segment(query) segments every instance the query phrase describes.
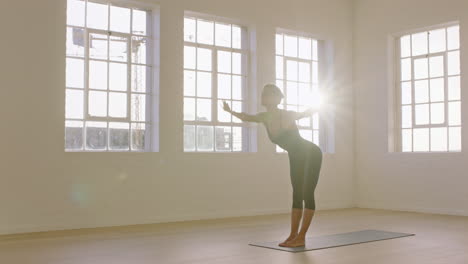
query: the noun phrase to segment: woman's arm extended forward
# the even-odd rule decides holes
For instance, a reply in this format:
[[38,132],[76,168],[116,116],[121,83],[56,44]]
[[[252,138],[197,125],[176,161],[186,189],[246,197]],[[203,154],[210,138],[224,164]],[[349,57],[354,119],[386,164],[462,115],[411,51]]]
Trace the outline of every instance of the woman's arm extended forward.
[[258,123],[262,122],[261,116],[260,114],[254,115],[252,115],[240,112],[236,112],[232,111],[227,103],[223,101],[223,108],[225,111],[230,113],[235,116],[241,120],[245,122],[254,122]]

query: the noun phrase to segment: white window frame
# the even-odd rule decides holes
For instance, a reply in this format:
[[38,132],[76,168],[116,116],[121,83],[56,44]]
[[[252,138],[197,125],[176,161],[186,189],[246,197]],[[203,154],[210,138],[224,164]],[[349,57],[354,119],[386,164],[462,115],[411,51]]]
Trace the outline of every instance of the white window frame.
[[[395,52],[394,56],[395,62],[394,86],[395,104],[396,113],[395,118],[395,144],[393,148],[398,152],[405,153],[457,153],[462,151],[462,145],[460,145],[460,150],[450,150],[450,138],[449,127],[463,127],[463,122],[459,125],[449,125],[449,102],[462,102],[462,97],[458,100],[448,100],[448,81],[449,77],[461,77],[461,68],[459,74],[453,75],[448,75],[448,63],[447,54],[450,52],[461,51],[461,43],[458,49],[448,50],[448,37],[447,28],[460,25],[459,21],[449,23],[422,28],[401,33],[394,37]],[[431,30],[445,29],[446,50],[442,52],[430,53],[430,43],[429,36],[427,41],[428,47],[428,53],[422,55],[401,57],[401,38],[410,35],[410,49],[412,52],[412,46],[411,35],[426,32],[430,33]],[[428,89],[429,97],[428,102],[422,103],[415,103],[415,81],[422,80],[427,80],[430,86],[430,79],[444,78],[444,100],[439,102],[431,102],[430,96],[431,90],[429,85]],[[425,128],[429,130],[428,151],[414,151],[414,132],[411,133],[411,151],[403,151],[403,137],[402,139],[403,130],[408,129],[414,130],[420,128]],[[447,128],[447,151],[431,150],[431,128]],[[442,56],[444,61],[444,73],[442,77],[435,77],[431,78],[430,73],[430,58]],[[430,106],[435,103],[444,103],[444,122],[439,124],[431,124],[431,111]],[[428,58],[428,77],[421,79],[415,79],[414,61],[420,59]],[[422,125],[416,124],[416,105],[423,105],[425,104],[429,105],[429,123]],[[403,128],[402,119],[402,106],[411,106],[412,128]],[[401,73],[401,61],[404,59],[411,59],[411,79],[402,81]],[[403,82],[411,82],[411,104],[403,104],[401,86]],[[460,108],[460,115],[463,114]],[[461,40],[461,34],[459,40]]]
[[[224,100],[228,101],[240,101],[242,104],[242,109],[232,109],[235,111],[247,112],[250,104],[250,95],[249,86],[250,78],[249,74],[250,70],[249,65],[249,45],[248,30],[246,26],[241,23],[226,18],[198,13],[189,11],[184,12],[184,19],[192,19],[213,22],[214,27],[213,32],[213,44],[205,44],[183,40],[184,47],[189,47],[209,49],[212,51],[211,59],[211,71],[198,70],[197,65],[197,59],[195,62],[195,69],[191,69],[183,67],[184,75],[186,70],[196,72],[206,72],[211,74],[211,97],[198,97],[196,92],[194,96],[183,95],[184,101],[187,97],[195,99],[195,120],[183,120],[185,132],[185,126],[195,126],[195,150],[185,150],[185,136],[183,140],[183,153],[237,153],[250,152],[253,148],[250,136],[251,134],[251,125],[241,121],[232,115],[232,122],[224,122],[218,121],[219,103]],[[232,99],[233,92],[231,88],[231,99],[222,99],[218,97],[218,74],[226,74],[231,76],[235,75],[239,76],[239,74],[218,72],[218,62],[217,51],[235,52],[241,54],[241,64],[242,100]],[[239,49],[220,46],[216,46],[216,34],[215,23],[226,24],[231,24],[231,31],[233,26],[238,26],[241,30],[241,48]],[[213,150],[198,150],[198,126],[206,126],[213,127]],[[216,149],[216,127],[231,127],[230,146],[230,151]],[[211,99],[211,121],[203,121],[197,120],[197,99]],[[241,150],[234,150],[234,134],[233,127],[241,127],[242,131],[242,139]],[[231,57],[231,69],[233,61]],[[195,34],[197,37],[197,28]],[[231,34],[231,43],[232,41],[232,32]]]
[[[78,88],[66,87],[65,90],[74,90],[83,92],[83,119],[69,118],[65,118],[65,122],[70,121],[76,121],[83,122],[82,131],[82,138],[83,142],[82,149],[68,149],[64,146],[65,152],[153,152],[158,151],[158,113],[152,109],[157,109],[158,101],[154,99],[159,96],[159,50],[154,49],[159,46],[159,26],[158,22],[159,14],[159,10],[157,6],[145,4],[133,1],[118,1],[110,0],[94,1],[82,0],[85,2],[84,17],[85,26],[68,25],[68,20],[66,26],[67,30],[72,28],[83,30],[84,40],[84,56],[73,56],[66,54],[66,59],[78,59],[84,61],[84,89]],[[107,93],[107,114],[109,114],[109,94],[112,92],[121,93],[125,93],[127,97],[127,117],[123,118],[94,116],[90,115],[88,104],[90,91],[103,92]],[[116,37],[127,38],[127,51],[129,51],[125,62],[111,60],[109,55],[107,59],[91,58],[89,52],[89,46],[91,34],[99,34],[108,36],[107,50],[110,55],[110,37]],[[133,12],[130,12],[130,32],[126,33],[110,31],[111,19],[111,6],[127,8],[131,10],[139,10],[147,12],[147,18],[146,35],[133,34]],[[106,147],[102,150],[87,149],[86,136],[87,122],[107,122]],[[107,10],[108,18],[107,16],[108,30],[97,29],[87,27],[87,2],[94,2],[108,5]],[[110,145],[110,130],[109,123],[127,123],[129,127],[129,146],[128,150],[115,150],[109,149]],[[93,89],[89,88],[89,67],[90,61],[106,62],[107,66],[107,89],[103,90]],[[113,91],[109,89],[109,63],[127,64],[127,89],[125,92],[121,91]],[[147,67],[146,75],[147,77],[147,92],[142,92],[132,91],[131,86],[132,78],[132,66],[140,66]],[[131,45],[133,37],[142,37],[147,39],[146,56],[146,64],[137,63],[132,61]],[[131,121],[132,116],[131,109],[132,95],[145,95],[145,121]],[[145,144],[143,149],[132,149],[132,124],[145,124],[145,129],[144,136]]]

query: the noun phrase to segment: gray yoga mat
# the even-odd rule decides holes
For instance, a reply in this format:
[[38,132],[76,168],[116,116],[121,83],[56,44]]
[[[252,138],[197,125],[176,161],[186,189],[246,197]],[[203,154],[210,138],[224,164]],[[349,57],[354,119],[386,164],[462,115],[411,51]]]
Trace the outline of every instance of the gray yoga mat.
[[349,245],[369,242],[410,236],[414,236],[415,234],[402,233],[392,232],[377,230],[363,230],[360,231],[338,234],[324,236],[312,237],[306,237],[305,246],[292,248],[277,246],[283,241],[265,242],[251,243],[248,245],[254,246],[286,251],[293,252],[299,252],[322,249]]

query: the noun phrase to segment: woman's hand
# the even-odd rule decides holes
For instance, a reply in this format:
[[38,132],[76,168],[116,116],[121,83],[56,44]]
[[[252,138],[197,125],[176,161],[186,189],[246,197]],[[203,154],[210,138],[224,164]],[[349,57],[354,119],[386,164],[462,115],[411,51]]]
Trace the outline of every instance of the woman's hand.
[[223,101],[223,110],[225,110],[227,112],[231,113],[231,111],[230,106],[225,102],[227,101]]

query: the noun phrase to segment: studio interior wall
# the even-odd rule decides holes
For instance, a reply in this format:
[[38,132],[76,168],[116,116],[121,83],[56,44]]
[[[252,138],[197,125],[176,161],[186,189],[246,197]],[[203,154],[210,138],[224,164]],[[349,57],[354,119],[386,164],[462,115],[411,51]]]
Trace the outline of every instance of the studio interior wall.
[[[255,39],[251,55],[257,68],[255,75],[256,85],[249,87],[259,93],[263,83],[273,82],[275,77],[274,36],[276,27],[311,33],[330,43],[333,78],[327,84],[334,89],[337,98],[334,141],[335,147],[334,153],[325,153],[322,173],[316,192],[317,209],[354,207],[354,148],[352,70],[352,0],[293,0],[289,1],[269,0],[197,0],[163,0],[149,3],[160,7],[161,47],[160,68],[160,150],[155,153],[64,153],[65,46],[66,0],[27,1],[5,0],[0,2],[0,27],[2,34],[0,45],[0,117],[1,122],[0,153],[0,234],[151,223],[290,212],[292,198],[287,155],[274,153],[274,146],[268,139],[263,127],[258,128],[258,151],[253,153],[220,154],[183,153],[183,74],[183,18],[185,10],[209,14],[237,20],[248,27]],[[365,178],[378,170],[373,165],[368,173],[361,175],[364,187],[374,185],[375,191],[363,192],[361,200],[375,193],[390,191],[383,186]],[[366,157],[373,160],[372,154],[385,158],[380,142],[375,141],[365,145],[360,154],[367,150]],[[380,118],[373,115],[384,111],[372,103],[376,111],[368,113],[377,126],[368,129],[379,131]],[[434,185],[452,187],[439,174],[434,171]],[[399,171],[387,161],[387,171],[378,171],[390,176],[390,170]],[[381,37],[370,24],[362,27]],[[375,91],[370,91],[366,98],[377,98]],[[374,54],[380,51],[379,47],[371,47]],[[369,167],[361,162],[361,172]],[[368,123],[359,126],[363,129],[368,128]],[[374,139],[383,139],[383,132]],[[398,174],[401,180],[409,178]],[[447,164],[454,162],[445,158]],[[461,176],[451,172],[452,177]],[[257,110],[262,109],[257,101]]]
[[389,112],[392,108],[392,103],[389,97],[389,89],[395,89],[389,85],[393,76],[389,74],[393,66],[389,45],[390,35],[456,21],[460,23],[461,47],[462,124],[468,124],[468,104],[464,103],[468,100],[466,71],[468,71],[468,54],[465,50],[468,39],[468,0],[391,0],[356,0],[354,8],[354,50],[353,59],[355,99],[356,153],[357,203],[358,207],[375,208],[464,215],[468,215],[468,196],[466,190],[468,179],[466,171],[467,165],[468,130],[462,127],[462,153],[401,153],[389,151],[388,144],[391,139],[389,131]]

